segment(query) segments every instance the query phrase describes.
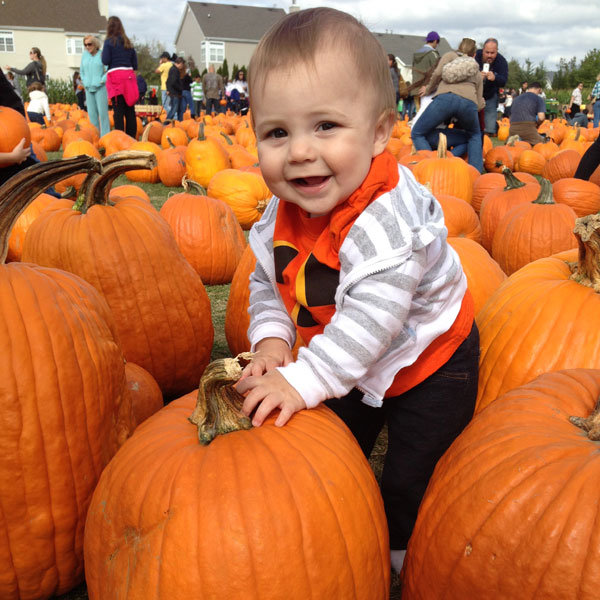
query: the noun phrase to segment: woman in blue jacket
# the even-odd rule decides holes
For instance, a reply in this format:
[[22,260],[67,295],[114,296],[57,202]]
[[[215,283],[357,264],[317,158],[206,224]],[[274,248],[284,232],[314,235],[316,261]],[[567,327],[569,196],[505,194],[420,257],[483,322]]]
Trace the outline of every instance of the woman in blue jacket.
[[88,116],[90,120],[99,130],[101,137],[110,131],[110,125],[108,113],[108,101],[106,87],[106,69],[102,62],[100,50],[100,40],[93,35],[89,35],[84,38],[84,44],[85,50],[82,56],[80,68],[80,75],[85,91]]

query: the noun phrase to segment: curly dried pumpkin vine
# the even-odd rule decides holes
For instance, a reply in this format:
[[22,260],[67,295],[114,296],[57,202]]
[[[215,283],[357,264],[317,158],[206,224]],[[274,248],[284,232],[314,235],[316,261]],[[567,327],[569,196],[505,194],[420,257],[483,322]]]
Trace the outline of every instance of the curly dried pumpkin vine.
[[208,445],[215,437],[234,431],[251,429],[252,425],[250,419],[241,413],[240,409],[243,402],[243,396],[236,391],[232,384],[238,381],[242,372],[239,359],[246,360],[252,358],[252,353],[244,352],[233,358],[218,359],[210,363],[206,368],[200,380],[197,404],[189,420],[198,427],[198,437],[201,444]]
[[58,161],[42,162],[31,166],[19,172],[0,187],[0,195],[2,206],[0,213],[0,263],[4,263],[8,250],[8,241],[12,227],[20,215],[25,209],[37,196],[56,182],[82,172],[98,173],[102,167],[96,158],[85,155],[75,157]]
[[572,272],[571,279],[583,285],[593,288],[595,292],[600,292],[600,213],[578,218],[576,221],[575,227],[573,231],[577,239],[578,245],[578,261],[569,265]]

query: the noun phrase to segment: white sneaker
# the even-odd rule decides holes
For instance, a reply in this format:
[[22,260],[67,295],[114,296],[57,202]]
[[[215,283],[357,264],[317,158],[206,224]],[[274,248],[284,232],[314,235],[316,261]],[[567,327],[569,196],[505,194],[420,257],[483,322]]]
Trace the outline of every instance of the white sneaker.
[[391,564],[392,570],[396,572],[396,573],[400,573],[402,568],[406,553],[406,550],[391,550],[390,554],[391,558]]

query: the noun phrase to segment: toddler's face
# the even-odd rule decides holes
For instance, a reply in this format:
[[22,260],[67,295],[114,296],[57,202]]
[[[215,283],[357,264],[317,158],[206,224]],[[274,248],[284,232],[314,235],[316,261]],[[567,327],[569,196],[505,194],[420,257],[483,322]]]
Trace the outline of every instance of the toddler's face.
[[290,69],[281,69],[265,74],[264,87],[260,82],[252,94],[252,108],[261,170],[270,189],[275,195],[299,206],[314,216],[326,214],[343,201],[362,183],[369,170],[372,157],[383,151],[390,135],[391,123],[376,113],[376,92],[358,77],[355,67],[346,54],[332,50],[317,53],[314,67],[301,63]]

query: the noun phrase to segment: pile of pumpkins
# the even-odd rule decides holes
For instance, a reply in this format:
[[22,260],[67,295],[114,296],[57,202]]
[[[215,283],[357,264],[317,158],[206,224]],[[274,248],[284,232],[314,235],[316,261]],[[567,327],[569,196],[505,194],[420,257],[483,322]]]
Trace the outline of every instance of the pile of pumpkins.
[[[16,183],[1,217],[9,262],[1,275],[5,355],[3,400],[6,432],[3,507],[6,522],[1,550],[12,561],[10,573],[0,581],[0,597],[43,598],[69,590],[85,575],[90,598],[166,597],[177,588],[183,597],[305,598],[310,597],[387,598],[390,580],[387,529],[377,485],[353,438],[326,409],[301,412],[283,429],[267,426],[220,436],[205,448],[188,418],[196,406],[198,378],[209,362],[214,330],[204,284],[231,283],[224,330],[233,356],[248,350],[248,278],[256,262],[242,232],[259,219],[269,197],[258,167],[250,120],[232,115],[151,123],[136,141],[115,130],[100,139],[75,109],[63,115],[57,106],[55,130],[62,141],[66,159]],[[580,158],[598,131],[579,130],[557,120],[547,125],[548,142],[533,147],[515,138],[495,147],[485,139],[485,175],[445,150],[443,138],[436,152],[413,151],[407,124],[398,120],[388,147],[443,206],[450,244],[460,257],[475,304],[481,339],[480,381],[475,418],[439,462],[423,502],[402,573],[403,598],[591,598],[596,596],[599,549],[593,462],[600,433],[594,408],[600,391],[600,342],[591,325],[600,308],[599,175],[586,182],[572,178]],[[161,182],[161,161],[169,161],[164,176],[186,177],[183,192],[172,195],[158,213],[135,182]],[[76,200],[36,197],[50,183],[77,190]],[[124,172],[133,184],[111,188],[113,179]],[[70,131],[90,131],[90,139],[76,138]],[[85,140],[91,148],[66,151]],[[165,399],[178,398],[151,416]],[[45,135],[30,127],[32,140]]]

